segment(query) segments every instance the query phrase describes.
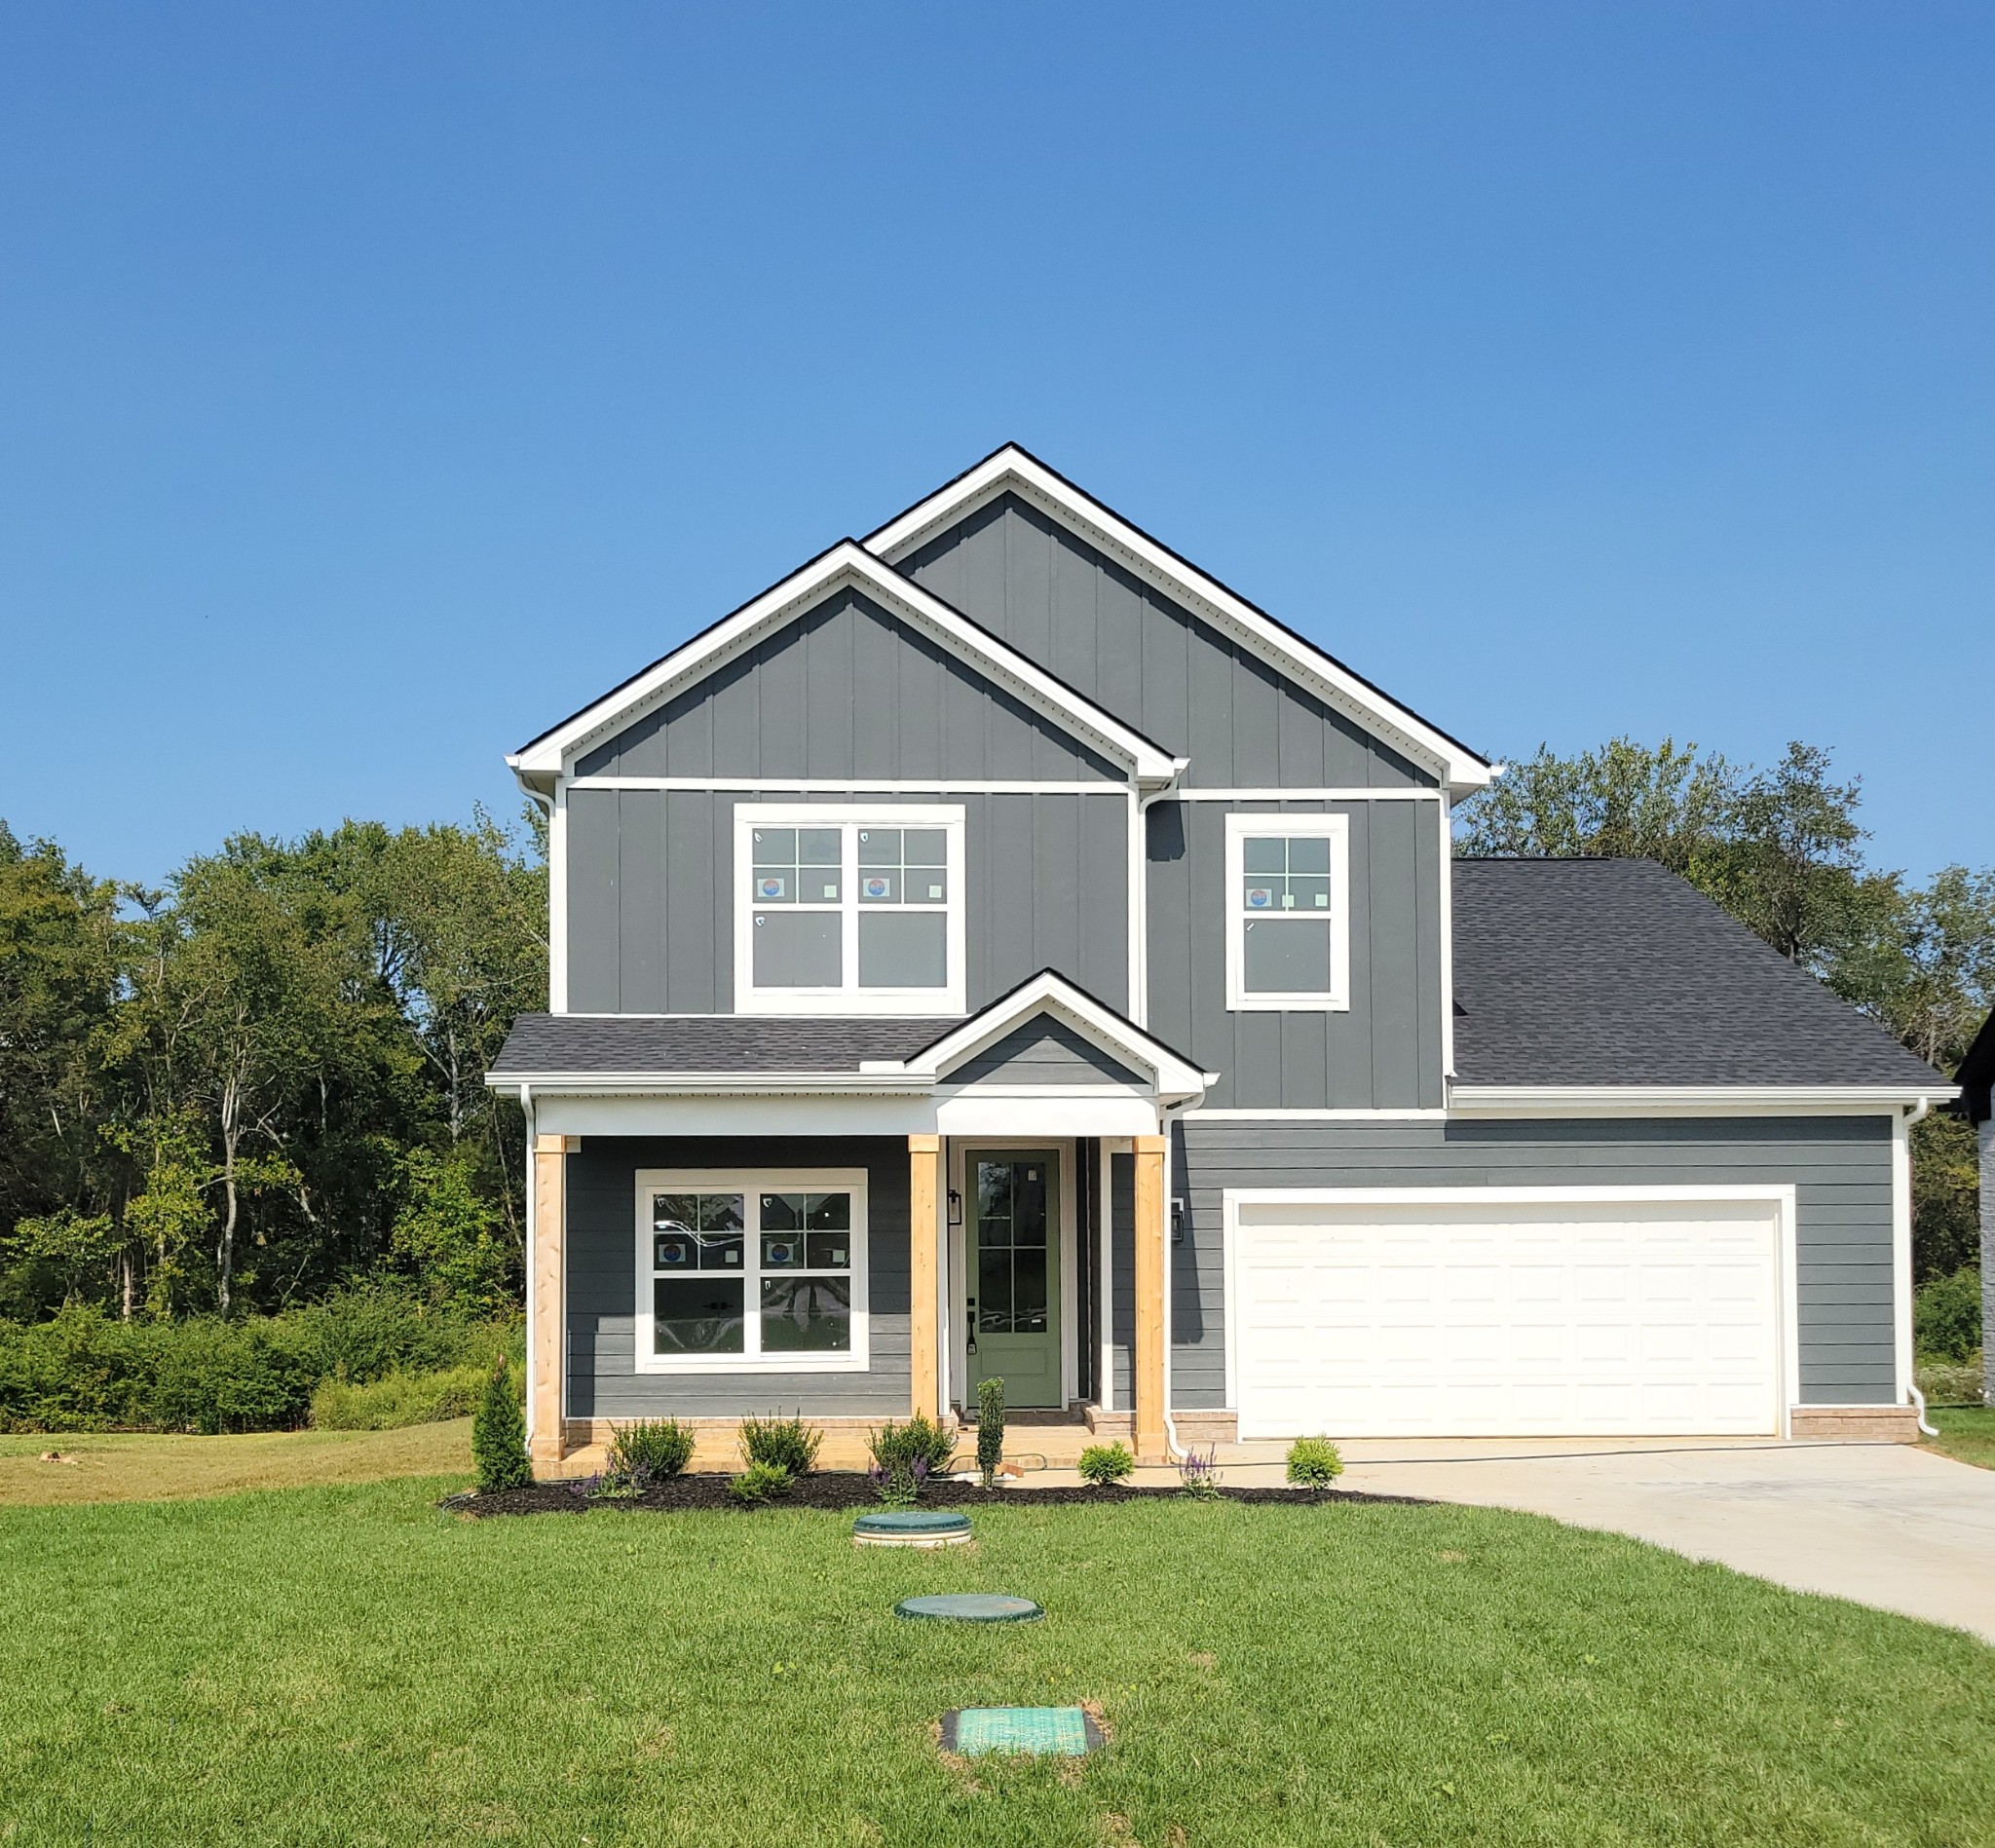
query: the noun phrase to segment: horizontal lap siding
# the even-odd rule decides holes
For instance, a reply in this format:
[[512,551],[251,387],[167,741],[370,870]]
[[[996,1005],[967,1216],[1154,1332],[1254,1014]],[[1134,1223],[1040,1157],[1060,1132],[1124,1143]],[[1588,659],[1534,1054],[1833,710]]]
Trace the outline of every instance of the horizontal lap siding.
[[[811,1416],[904,1416],[910,1408],[912,1387],[909,1354],[909,1154],[904,1139],[799,1139],[780,1141],[590,1138],[568,1161],[568,1415],[577,1417],[710,1416],[798,1411]],[[633,1335],[636,1301],[636,1174],[640,1169],[861,1168],[869,1174],[868,1280],[871,1330],[868,1371],[862,1374],[640,1374],[634,1368]]]
[[726,1013],[734,1008],[734,806],[741,800],[876,806],[946,803],[965,810],[968,1005],[979,1009],[1044,967],[1053,967],[1116,1009],[1127,1009],[1128,914],[1128,804],[1119,793],[785,797],[780,791],[750,797],[729,792],[575,789],[569,792],[566,831],[570,1010],[607,1013]]
[[1180,1128],[1178,1192],[1188,1199],[1198,1246],[1219,1239],[1225,1188],[1393,1188],[1795,1185],[1797,1211],[1797,1288],[1800,1333],[1800,1401],[1809,1404],[1888,1404],[1895,1396],[1891,1135],[1886,1117],[1362,1124],[1230,1121],[1201,1124],[1194,1115]]
[[1065,1085],[1080,1084],[1144,1085],[1144,1078],[1062,1022],[1041,1018],[1012,1031],[984,1051],[951,1070],[946,1075],[949,1084],[973,1083]]

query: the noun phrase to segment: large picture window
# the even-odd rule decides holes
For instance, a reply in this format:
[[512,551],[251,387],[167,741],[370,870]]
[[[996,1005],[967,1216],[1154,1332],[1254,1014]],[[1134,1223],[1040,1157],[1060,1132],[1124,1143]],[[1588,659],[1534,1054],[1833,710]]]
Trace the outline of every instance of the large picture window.
[[866,1185],[861,1171],[732,1173],[649,1171],[637,1175],[637,1301],[635,1365],[638,1371],[862,1371],[868,1362],[865,1280]]
[[1234,1010],[1341,1010],[1349,1007],[1348,818],[1341,814],[1234,813],[1226,816],[1226,893],[1225,898],[1227,1006]]
[[963,811],[959,807],[904,806],[860,810],[816,806],[739,805],[735,811],[735,1005],[738,1012],[960,1013],[964,1011]]

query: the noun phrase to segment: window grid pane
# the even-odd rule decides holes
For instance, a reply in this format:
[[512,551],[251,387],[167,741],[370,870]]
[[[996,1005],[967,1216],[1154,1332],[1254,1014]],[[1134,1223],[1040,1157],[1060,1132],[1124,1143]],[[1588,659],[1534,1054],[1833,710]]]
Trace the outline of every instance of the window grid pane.
[[1330,843],[1328,837],[1248,837],[1242,841],[1242,885],[1237,898],[1242,910],[1250,917],[1296,913],[1327,916],[1331,910]]

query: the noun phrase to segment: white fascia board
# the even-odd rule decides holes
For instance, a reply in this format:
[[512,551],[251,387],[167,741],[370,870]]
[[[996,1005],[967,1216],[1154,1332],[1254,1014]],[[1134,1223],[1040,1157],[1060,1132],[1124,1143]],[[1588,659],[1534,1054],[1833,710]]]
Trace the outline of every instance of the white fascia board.
[[558,776],[575,756],[659,703],[711,674],[748,647],[847,585],[857,587],[1069,732],[1077,733],[1128,765],[1138,781],[1163,785],[1179,773],[1179,761],[899,573],[858,544],[847,539],[627,683],[506,760],[523,784]]
[[1493,767],[1394,701],[1104,507],[1015,445],[1008,445],[868,537],[867,548],[894,563],[941,527],[1007,490],[1014,491],[1099,548],[1115,555],[1155,585],[1247,644],[1267,662],[1297,678],[1319,698],[1385,736],[1387,741],[1435,770],[1450,789],[1461,794],[1486,786],[1494,774]]
[[1937,1104],[1956,1098],[1959,1088],[1938,1080],[1933,1086],[1907,1087],[1822,1086],[1450,1086],[1448,1105],[1451,1113],[1541,1113],[1624,1115],[1693,1112],[1701,1113],[1732,1113],[1765,1111],[1825,1113],[1896,1110],[1917,1106],[1922,1100]]
[[656,1073],[546,1073],[487,1075],[485,1085],[497,1091],[513,1092],[524,1086],[539,1092],[662,1096],[866,1094],[918,1096],[929,1093],[933,1081],[896,1066],[887,1074],[869,1071],[857,1075],[849,1072],[795,1074],[770,1073],[659,1074]]
[[932,1081],[1036,1014],[1049,1013],[1062,1018],[1100,1047],[1121,1061],[1134,1063],[1152,1073],[1159,1097],[1170,1099],[1198,1099],[1217,1079],[1217,1075],[1204,1073],[1056,974],[1044,972],[906,1062],[868,1061],[859,1067],[863,1075],[885,1076],[894,1074],[919,1075]]

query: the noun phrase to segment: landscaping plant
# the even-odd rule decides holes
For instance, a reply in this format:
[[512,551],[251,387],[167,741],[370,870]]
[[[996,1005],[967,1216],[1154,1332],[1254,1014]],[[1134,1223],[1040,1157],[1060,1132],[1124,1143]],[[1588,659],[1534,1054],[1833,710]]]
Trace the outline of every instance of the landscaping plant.
[[790,1478],[809,1474],[814,1467],[823,1432],[810,1426],[798,1415],[787,1419],[747,1417],[740,1421],[739,1441],[747,1462],[782,1469]]
[[1327,1487],[1336,1477],[1341,1474],[1344,1467],[1338,1450],[1330,1440],[1321,1436],[1298,1439],[1287,1452],[1287,1480],[1293,1484],[1317,1488]]
[[1221,1476],[1216,1464],[1216,1447],[1212,1447],[1202,1454],[1194,1450],[1187,1452],[1179,1464],[1182,1491],[1194,1498],[1204,1500],[1218,1499]]
[[1005,1407],[1003,1379],[994,1376],[981,1380],[978,1387],[977,1463],[983,1485],[987,1490],[994,1486],[997,1471],[1002,1459],[1005,1431]]
[[472,1448],[478,1491],[484,1494],[526,1486],[533,1480],[526,1451],[523,1410],[511,1379],[509,1367],[502,1360],[489,1377],[473,1421]]
[[918,1413],[903,1424],[891,1421],[872,1432],[870,1449],[874,1460],[868,1474],[883,1501],[899,1507],[914,1504],[929,1478],[946,1470],[954,1447],[951,1438],[938,1421]]
[[342,1377],[323,1379],[312,1393],[310,1420],[314,1428],[324,1430],[388,1430],[473,1415],[483,1394],[488,1369],[472,1366],[429,1373],[393,1372],[372,1382],[357,1383]]
[[745,1470],[730,1479],[729,1488],[731,1494],[744,1503],[760,1505],[786,1492],[792,1482],[791,1472],[780,1465],[763,1462],[751,1462]]
[[695,1447],[695,1435],[690,1427],[673,1418],[637,1420],[618,1428],[607,1451],[611,1469],[635,1477],[640,1471],[651,1482],[682,1474],[691,1462]]
[[1110,1485],[1125,1480],[1133,1473],[1134,1459],[1126,1446],[1119,1442],[1107,1445],[1095,1445],[1082,1450],[1076,1468],[1083,1481],[1096,1486]]

